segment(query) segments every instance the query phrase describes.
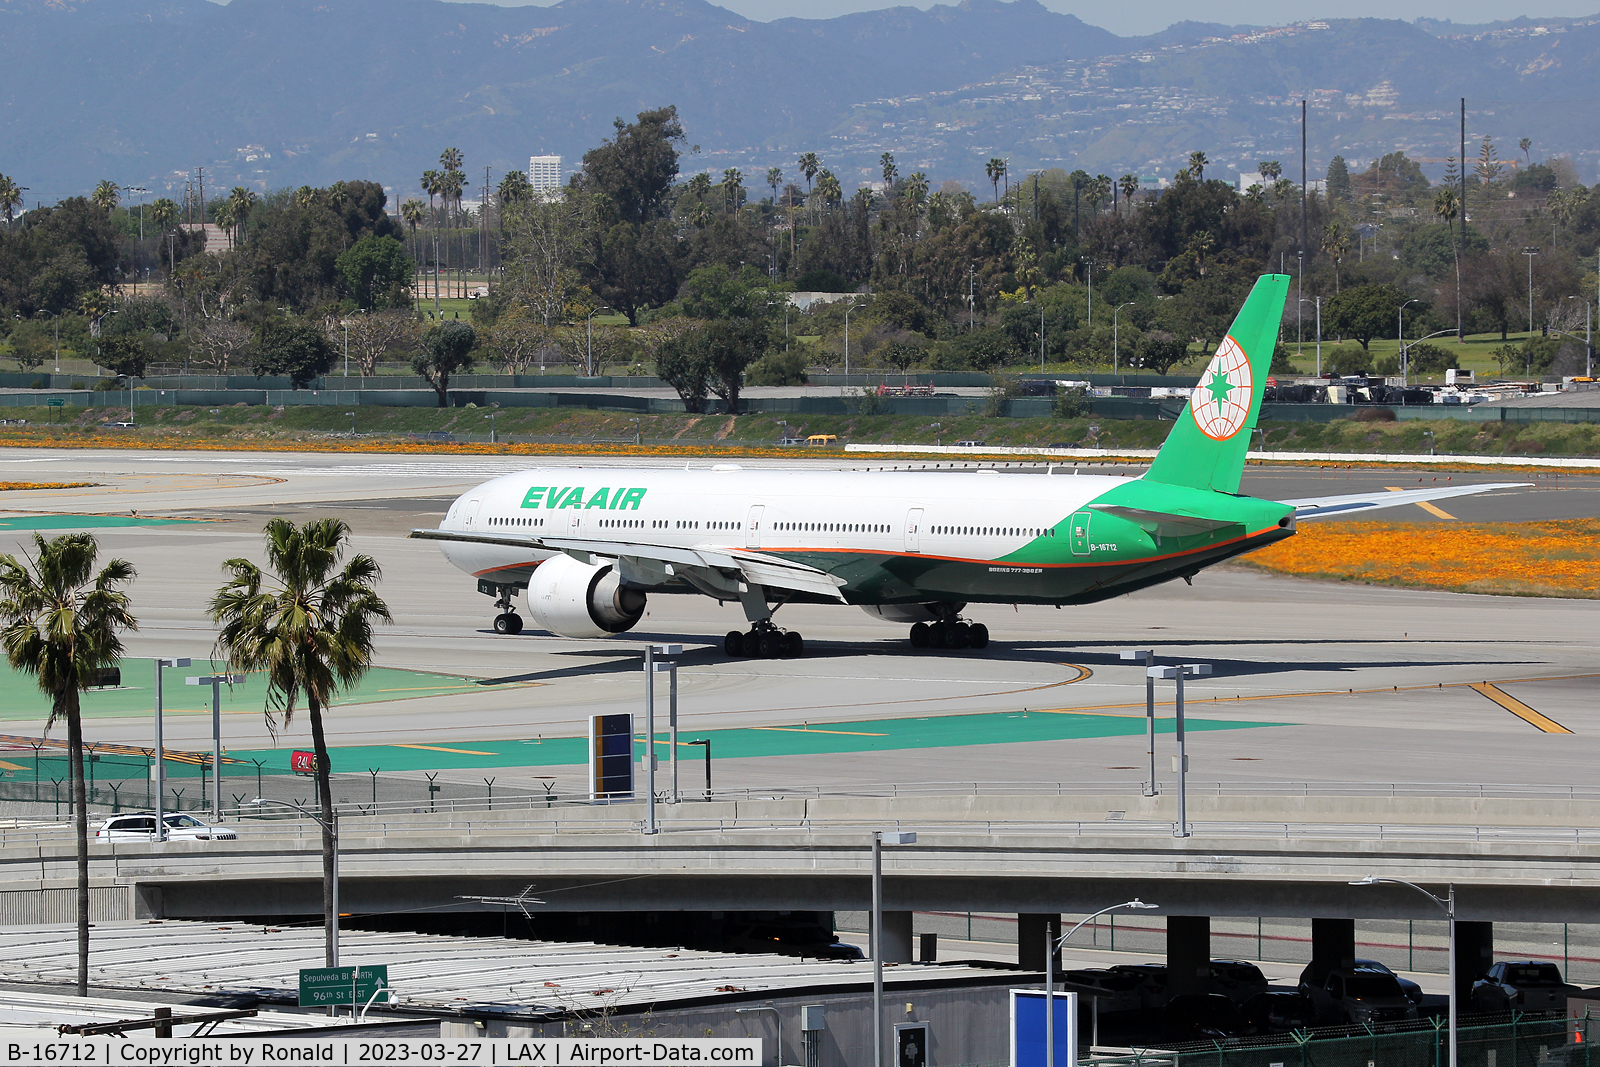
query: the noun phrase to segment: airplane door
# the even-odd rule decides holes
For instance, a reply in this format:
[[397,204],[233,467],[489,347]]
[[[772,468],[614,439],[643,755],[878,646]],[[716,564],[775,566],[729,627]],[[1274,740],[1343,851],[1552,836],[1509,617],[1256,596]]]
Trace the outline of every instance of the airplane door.
[[905,551],[914,553],[920,552],[920,530],[924,509],[914,508],[908,511],[905,530]]
[[745,547],[752,549],[757,549],[761,547],[761,524],[765,506],[755,505],[750,508],[747,518],[745,542]]
[[1073,555],[1088,555],[1090,551],[1089,546],[1089,527],[1092,513],[1088,511],[1081,511],[1073,514],[1070,521],[1071,531],[1071,551]]
[[463,513],[463,525],[465,529],[470,530],[475,529],[477,515],[481,502],[478,498],[467,501]]

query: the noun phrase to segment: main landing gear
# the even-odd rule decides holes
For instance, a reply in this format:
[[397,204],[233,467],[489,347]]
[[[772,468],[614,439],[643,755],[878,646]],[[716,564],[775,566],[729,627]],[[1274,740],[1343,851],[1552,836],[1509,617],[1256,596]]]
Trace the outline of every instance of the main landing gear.
[[947,619],[941,619],[932,623],[918,622],[910,628],[910,642],[914,648],[929,648],[958,650],[968,648],[979,650],[986,648],[989,642],[989,631],[983,623],[968,623],[953,616]]
[[798,658],[804,655],[804,640],[798,632],[780,630],[769,621],[755,622],[749,632],[729,631],[724,640],[724,651],[730,657],[769,658]]

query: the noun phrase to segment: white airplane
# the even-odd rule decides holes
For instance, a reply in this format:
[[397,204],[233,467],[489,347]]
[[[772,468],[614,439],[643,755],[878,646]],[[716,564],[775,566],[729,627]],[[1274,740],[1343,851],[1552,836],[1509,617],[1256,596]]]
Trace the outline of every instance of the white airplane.
[[513,598],[527,588],[529,611],[538,627],[562,637],[593,638],[624,632],[639,623],[650,595],[691,592],[741,604],[751,628],[727,633],[723,647],[729,656],[800,656],[802,635],[775,626],[772,613],[789,602],[855,605],[883,621],[909,625],[914,647],[983,648],[989,641],[987,626],[961,617],[969,604],[1085,605],[1180,577],[1188,581],[1203,568],[1293,535],[1297,519],[1392,507],[1510,487],[1511,483],[1276,501],[1238,495],[1250,430],[1255,425],[1290,278],[1261,276],[1151,467],[1139,478],[1088,475],[1053,467],[1049,476],[989,469],[921,472],[745,469],[729,464],[702,469],[536,468],[487,481],[455,500],[438,529],[412,530],[411,537],[439,541],[448,561],[477,578],[479,591],[497,598],[496,633],[521,632]]

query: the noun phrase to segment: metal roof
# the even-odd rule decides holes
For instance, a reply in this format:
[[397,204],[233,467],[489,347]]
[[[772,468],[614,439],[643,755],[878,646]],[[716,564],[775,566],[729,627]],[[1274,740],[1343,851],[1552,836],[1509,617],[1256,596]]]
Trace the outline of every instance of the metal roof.
[[[774,954],[727,953],[678,948],[659,948],[350,930],[341,931],[340,964],[387,964],[390,984],[406,1006],[455,1013],[468,1009],[512,1013],[555,1013],[778,994],[821,987],[859,987],[871,982],[872,962],[815,960]],[[250,993],[273,998],[297,996],[298,969],[324,965],[322,928],[177,921],[97,923],[91,932],[90,982],[99,988],[156,989],[195,994]],[[76,979],[76,946],[71,923],[0,928],[0,980],[63,983]],[[886,964],[885,986],[997,979],[997,969],[959,964]]]

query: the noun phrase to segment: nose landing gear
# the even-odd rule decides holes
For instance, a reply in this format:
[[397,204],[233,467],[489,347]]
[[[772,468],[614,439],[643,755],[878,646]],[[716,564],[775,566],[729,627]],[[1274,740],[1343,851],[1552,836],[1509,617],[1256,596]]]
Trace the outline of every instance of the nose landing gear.
[[502,610],[495,617],[492,624],[494,632],[498,634],[511,635],[519,634],[523,628],[523,621],[514,609],[514,598],[519,586],[514,584],[504,584],[489,582],[480,578],[478,589],[482,593],[495,597],[494,606]]

